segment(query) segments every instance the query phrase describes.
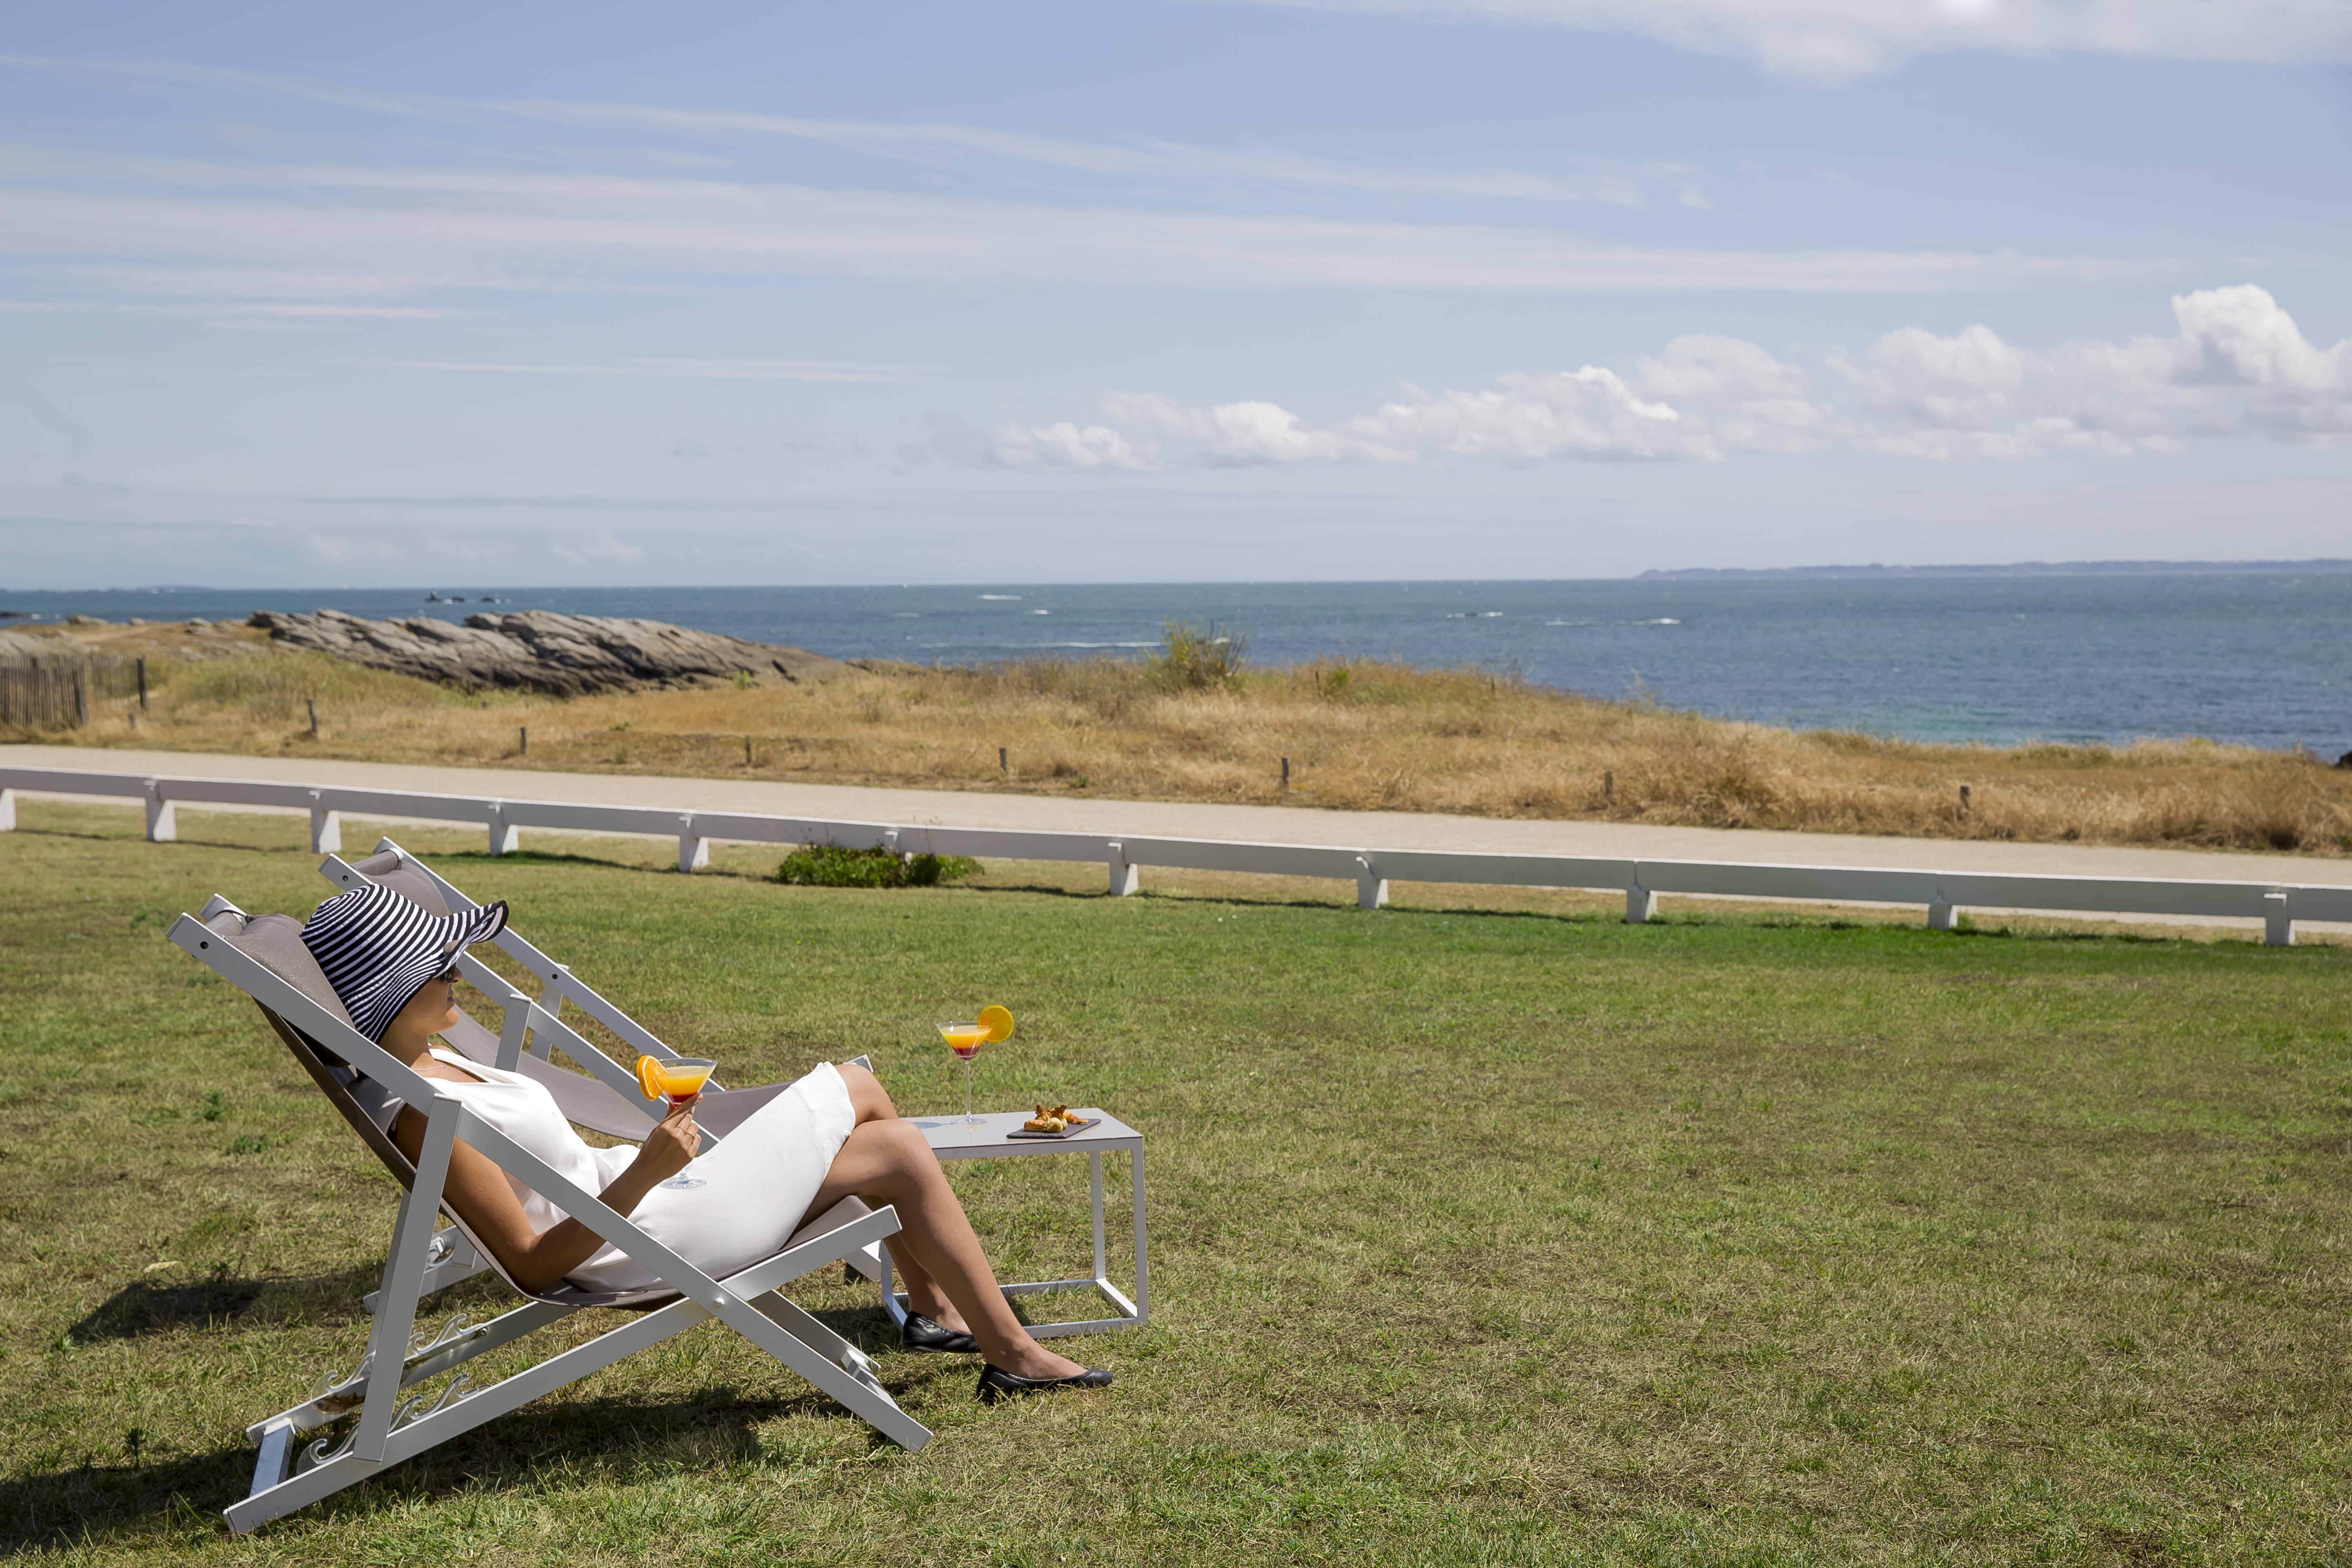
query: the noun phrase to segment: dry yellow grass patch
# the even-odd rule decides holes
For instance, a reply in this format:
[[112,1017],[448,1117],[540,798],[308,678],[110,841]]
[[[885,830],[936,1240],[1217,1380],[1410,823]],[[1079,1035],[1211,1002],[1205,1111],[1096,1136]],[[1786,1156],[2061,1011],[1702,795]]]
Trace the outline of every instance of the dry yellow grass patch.
[[1486,672],[1329,663],[1251,672],[1190,689],[1142,662],[1032,660],[968,670],[874,664],[827,683],[631,693],[564,701],[506,693],[468,693],[269,646],[249,631],[150,628],[98,633],[113,649],[209,649],[211,657],[156,662],[153,706],[135,731],[127,701],[103,704],[89,730],[44,739],[229,752],[735,777],[1138,799],[1261,803],[1907,836],[2352,853],[2352,777],[2307,756],[2182,740],[2119,746],[1935,746],[1847,731],[1794,731],[1557,692]]

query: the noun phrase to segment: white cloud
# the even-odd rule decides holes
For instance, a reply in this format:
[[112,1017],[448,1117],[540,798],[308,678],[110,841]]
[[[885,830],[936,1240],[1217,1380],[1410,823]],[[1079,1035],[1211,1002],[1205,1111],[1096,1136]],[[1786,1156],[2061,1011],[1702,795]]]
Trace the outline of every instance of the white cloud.
[[966,125],[819,120],[746,111],[533,100],[488,106],[520,117],[580,127],[612,127],[713,138],[770,137],[808,142],[874,157],[936,165],[982,158],[1029,163],[1084,174],[1192,182],[1206,180],[1276,184],[1391,195],[1535,202],[1584,202],[1642,207],[1660,198],[1689,207],[1709,205],[1697,169],[1685,163],[1573,160],[1579,172],[1570,176],[1499,169],[1456,171],[1353,164],[1270,150],[1231,152],[1160,140],[1129,144],[1076,141]]
[[1370,414],[1349,420],[1345,427],[1389,460],[1411,460],[1423,455],[1455,458],[1496,457],[1528,460],[1562,457],[1591,458],[1712,457],[1702,434],[1671,405],[1643,399],[1613,371],[1589,365],[1571,373],[1513,373],[1498,377],[1494,386],[1484,391],[1430,394],[1414,388]]
[[1834,349],[1809,368],[1737,338],[1686,334],[1624,369],[1506,373],[1483,390],[1431,392],[1410,386],[1371,412],[1318,426],[1267,400],[1192,406],[1158,395],[1121,393],[1104,397],[1092,422],[1002,426],[983,438],[944,445],[953,456],[1030,470],[1139,472],[1188,467],[1577,459],[1718,461],[1734,453],[1795,453],[1825,447],[1936,459],[2019,459],[2073,450],[2117,455],[2168,448],[2189,439],[2242,437],[2329,440],[2352,435],[2352,339],[2322,351],[2263,289],[2243,284],[2175,298],[2176,336],[2065,343],[2045,353],[2018,348],[1980,324],[1944,337],[1913,326],[1889,332],[1859,353]]
[[2244,284],[2175,298],[2176,334],[2116,342],[2072,342],[2043,353],[2015,348],[1981,325],[1943,338],[1914,328],[1889,333],[1861,355],[1834,354],[1830,366],[1865,422],[1856,439],[1870,449],[1931,457],[2029,457],[2069,448],[2120,453],[2200,438],[2242,436],[2325,438],[2352,433],[2352,340],[2324,351],[2310,343],[2286,311],[2263,288]]
[[345,362],[356,366],[446,373],[591,377],[652,377],[683,379],[770,381],[842,384],[905,384],[930,379],[935,373],[927,366],[872,362],[639,357],[614,363],[550,363],[390,359],[356,359]]
[[1277,289],[1299,287],[1537,291],[1948,292],[2138,277],[2175,263],[1975,252],[1768,251],[1604,246],[1537,229],[1013,203],[699,179],[459,170],[172,163],[123,168],[107,188],[61,189],[37,179],[18,154],[18,182],[0,186],[0,254],[131,287],[146,275],[180,296],[205,293],[204,273],[307,279],[309,298],[326,292],[318,280],[341,278],[363,298],[459,288],[658,287],[687,276],[766,274],[966,281],[1009,280]]
[[1697,208],[1709,205],[1698,171],[1686,163],[1570,158],[1570,174],[1501,169],[1454,170],[1354,164],[1265,149],[1234,152],[1150,138],[1132,142],[1090,142],[955,123],[846,121],[732,110],[566,100],[464,100],[356,89],[313,79],[166,62],[91,60],[0,54],[0,66],[45,74],[81,85],[128,81],[195,89],[246,99],[260,96],[436,122],[487,126],[516,119],[582,129],[621,130],[736,143],[753,137],[804,142],[875,158],[934,166],[986,159],[1129,179],[1258,184],[1402,196],[1645,206],[1660,200]]
[[585,535],[573,535],[569,542],[560,542],[550,546],[556,556],[576,565],[605,565],[625,564],[640,561],[645,553],[643,548],[620,540],[609,529],[599,528]]
[[1157,445],[1101,424],[1080,425],[1065,421],[1040,426],[1003,424],[978,441],[964,443],[965,453],[1002,466],[1023,470],[1118,471],[1142,472],[1160,466]]
[[13,405],[22,408],[29,417],[79,457],[89,447],[89,434],[80,422],[68,416],[35,387],[18,381],[0,381],[0,410]]
[[240,303],[225,308],[227,314],[299,321],[311,320],[364,320],[442,321],[475,318],[483,312],[455,308],[326,303],[279,302],[276,303]]
[[1979,49],[2028,54],[2078,52],[2193,60],[2303,65],[2352,62],[2352,20],[2340,0],[1256,0],[1260,3],[1434,20],[1533,24],[1642,35],[1696,48],[1751,54],[1772,70],[1833,80],[1878,70],[1906,57],[1938,50]]

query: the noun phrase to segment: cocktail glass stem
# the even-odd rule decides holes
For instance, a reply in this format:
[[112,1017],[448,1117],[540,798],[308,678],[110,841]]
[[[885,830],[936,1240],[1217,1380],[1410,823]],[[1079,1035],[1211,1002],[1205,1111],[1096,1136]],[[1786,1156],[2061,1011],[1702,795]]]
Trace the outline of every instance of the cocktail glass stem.
[[977,1120],[972,1108],[971,1071],[974,1058],[967,1057],[962,1060],[965,1070],[963,1075],[966,1090],[967,1112],[965,1119],[967,1125],[977,1125]]

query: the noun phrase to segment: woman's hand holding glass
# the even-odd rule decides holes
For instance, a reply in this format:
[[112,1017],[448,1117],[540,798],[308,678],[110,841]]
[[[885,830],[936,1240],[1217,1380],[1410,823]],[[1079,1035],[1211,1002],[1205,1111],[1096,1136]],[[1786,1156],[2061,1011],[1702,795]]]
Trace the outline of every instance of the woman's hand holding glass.
[[693,1117],[694,1099],[678,1101],[667,1117],[647,1135],[629,1170],[630,1176],[642,1175],[648,1188],[678,1174],[699,1152],[700,1134]]

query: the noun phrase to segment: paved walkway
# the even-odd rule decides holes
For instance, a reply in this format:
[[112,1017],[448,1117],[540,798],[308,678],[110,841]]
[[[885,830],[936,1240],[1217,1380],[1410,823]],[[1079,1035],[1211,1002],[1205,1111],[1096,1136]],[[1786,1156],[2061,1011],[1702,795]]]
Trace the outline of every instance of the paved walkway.
[[595,774],[30,745],[0,745],[0,765],[300,783],[582,804],[660,806],[917,825],[997,827],[1382,848],[2192,879],[2252,880],[2352,887],[2352,860],[2301,856],[1875,837],[1328,810],[1289,806],[1134,802],[1024,795],[889,789],[760,781]]

